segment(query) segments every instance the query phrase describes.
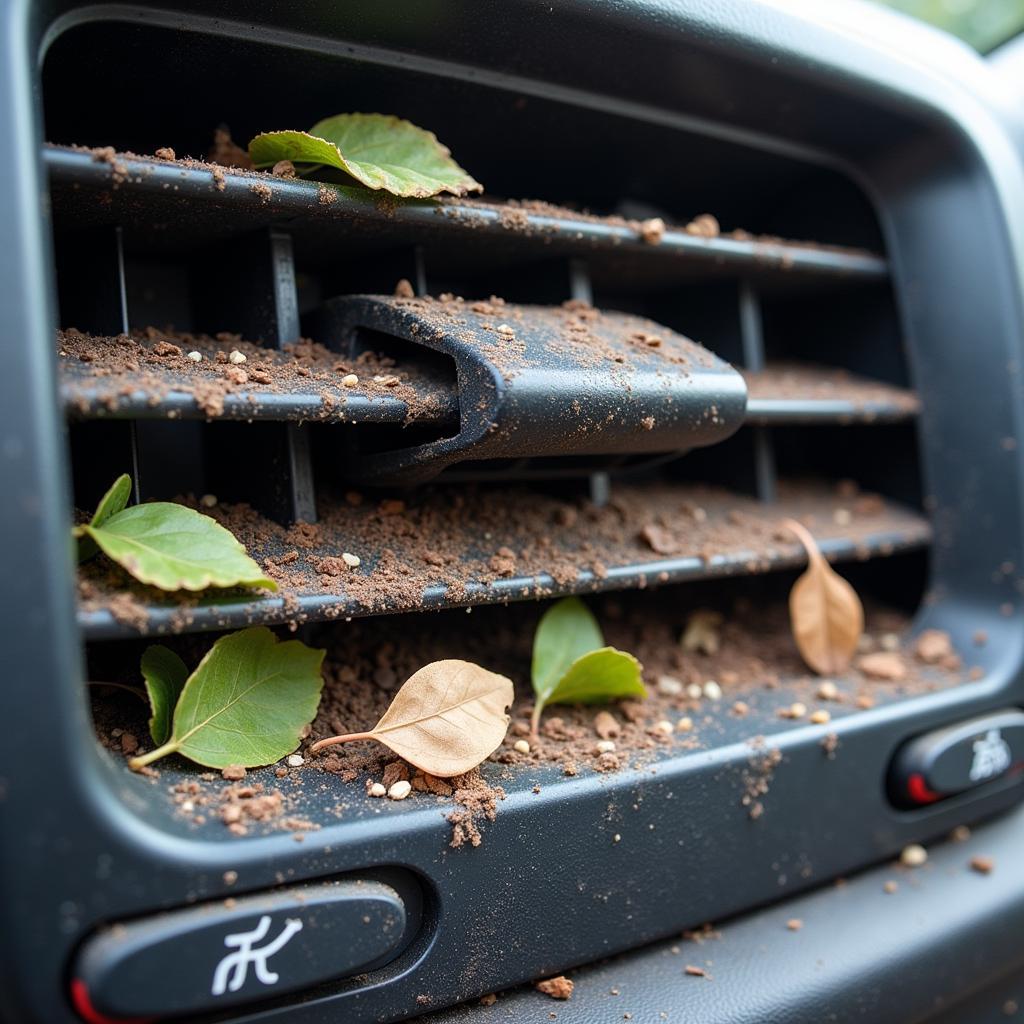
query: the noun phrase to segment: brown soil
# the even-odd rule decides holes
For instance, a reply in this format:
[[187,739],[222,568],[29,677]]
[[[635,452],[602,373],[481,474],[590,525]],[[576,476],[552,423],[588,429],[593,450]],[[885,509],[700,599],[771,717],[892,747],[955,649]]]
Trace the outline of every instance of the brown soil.
[[[893,549],[871,540],[883,533],[921,544],[929,537],[925,521],[843,483],[835,491],[823,485],[781,485],[776,507],[703,485],[661,484],[615,486],[610,503],[598,508],[585,499],[563,500],[529,488],[427,487],[405,497],[371,497],[351,490],[338,499],[321,498],[319,523],[280,527],[244,504],[201,508],[233,532],[279,587],[279,595],[299,622],[299,596],[330,596],[319,611],[325,617],[422,608],[428,587],[436,605],[443,587],[445,603],[473,604],[539,594],[608,588],[610,572],[621,566],[649,566],[641,585],[669,581],[663,559],[689,557],[702,561],[689,575],[706,576],[731,571],[764,572],[786,559],[795,564],[803,558],[794,537],[779,524],[787,516],[802,520],[820,542],[844,537],[857,547],[858,556],[885,555]],[[136,583],[104,557],[96,557],[79,568],[79,599],[84,610],[110,609],[111,602],[126,592],[146,601],[180,600],[183,611],[180,628],[186,628],[192,596],[168,596]],[[340,557],[344,552],[359,557],[359,567],[351,567]],[[522,587],[508,587],[511,579],[522,580]]]
[[[515,748],[528,737],[533,698],[528,679],[533,633],[544,606],[532,604],[485,610],[471,617],[450,611],[445,622],[433,617],[361,620],[342,627],[323,627],[309,642],[328,647],[322,704],[298,752],[306,757],[300,768],[277,766],[275,786],[257,780],[256,773],[227,785],[221,777],[194,767],[192,777],[172,785],[172,798],[183,817],[220,819],[233,833],[243,834],[261,826],[302,831],[317,827],[303,817],[302,787],[337,786],[339,813],[353,803],[376,799],[367,795],[368,785],[410,779],[414,792],[402,805],[425,800],[437,803],[451,826],[451,846],[479,845],[485,831],[480,827],[498,813],[504,790],[494,784],[494,768],[444,781],[427,775],[404,763],[388,748],[368,740],[329,748],[321,755],[308,756],[308,746],[329,735],[369,729],[388,707],[401,684],[425,663],[452,657],[472,660],[512,678],[518,688],[506,739],[488,761],[501,766],[502,786],[514,783],[524,768],[556,765],[564,776],[642,767],[663,757],[716,746],[746,735],[750,746],[737,811],[757,819],[770,801],[770,786],[780,755],[759,734],[790,714],[797,701],[805,706],[797,727],[826,709],[833,719],[854,713],[868,698],[873,705],[964,683],[969,673],[927,663],[901,638],[899,652],[908,667],[899,683],[876,681],[854,668],[833,679],[827,700],[821,697],[821,681],[802,664],[789,632],[783,586],[776,597],[756,602],[728,596],[727,587],[711,598],[721,616],[716,654],[685,650],[680,641],[691,616],[703,610],[694,599],[667,602],[661,594],[603,596],[591,602],[610,645],[634,653],[642,663],[648,699],[617,702],[607,707],[553,706],[545,710],[539,739],[527,751]],[[143,703],[108,687],[92,687],[101,741],[121,757],[148,745]],[[909,620],[902,614],[866,602],[865,652],[892,646],[904,634]],[[197,662],[210,643],[208,637],[190,636],[173,642],[190,666]],[[95,677],[114,680],[108,666],[91,665]],[[713,700],[707,683],[714,681],[722,694]],[[122,681],[137,684],[133,665]],[[175,762],[154,765],[154,777]]]
[[[351,359],[306,338],[274,350],[226,332],[211,336],[149,327],[114,337],[96,337],[71,328],[58,332],[57,344],[62,366],[62,394],[71,411],[84,415],[98,411],[116,412],[121,402],[142,395],[148,404],[156,406],[171,392],[188,394],[208,419],[224,416],[227,396],[241,396],[247,415],[258,416],[263,402],[270,395],[313,395],[308,419],[343,422],[350,418],[345,409],[351,397],[394,400],[405,404],[405,420],[434,419],[449,412],[435,386],[421,373],[397,366],[393,359],[367,351]],[[350,389],[340,382],[351,373],[358,377],[358,384]],[[246,358],[237,365],[229,359],[233,351]],[[187,353],[198,350],[203,361],[192,361]]]

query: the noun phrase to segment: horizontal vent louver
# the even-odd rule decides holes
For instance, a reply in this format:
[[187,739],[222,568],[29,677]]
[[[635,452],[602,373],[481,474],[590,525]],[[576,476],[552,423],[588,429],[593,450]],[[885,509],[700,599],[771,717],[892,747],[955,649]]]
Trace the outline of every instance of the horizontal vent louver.
[[[278,597],[224,594],[198,602],[164,601],[103,574],[87,574],[80,605],[80,624],[90,638],[338,618],[751,573],[801,564],[802,552],[776,525],[786,514],[805,518],[831,559],[861,559],[927,546],[929,524],[909,509],[838,490],[777,482],[774,428],[912,422],[918,403],[911,391],[809,360],[774,362],[767,359],[761,292],[779,286],[825,295],[886,282],[885,259],[857,250],[668,229],[656,244],[645,242],[638,224],[556,211],[462,201],[387,209],[348,190],[190,164],[50,147],[45,152],[65,260],[87,242],[96,259],[61,275],[63,324],[59,388],[67,416],[109,431],[115,449],[136,468],[142,495],[215,492],[222,501],[238,493],[260,510],[215,509],[283,584]],[[643,294],[642,269],[715,287],[715,316],[734,315],[739,347],[729,354],[742,368],[747,426],[722,461],[746,460],[747,496],[713,485],[736,482],[736,471],[609,482],[608,473],[643,470],[652,458],[619,454],[573,462],[536,458],[552,447],[524,440],[511,460],[456,464],[443,489],[345,501],[343,466],[372,468],[387,461],[392,483],[417,474],[386,456],[392,449],[426,450],[457,433],[472,393],[461,370],[437,354],[374,330],[362,356],[300,341],[294,252],[366,245],[429,292],[433,251],[446,264],[478,251],[482,240],[515,263],[544,259],[549,276],[562,274],[566,298],[586,303],[624,258],[636,265],[632,289]],[[138,260],[194,261],[196,252],[207,253],[189,280],[192,308],[239,333],[210,336],[141,329],[129,307]],[[515,479],[553,480],[574,476],[591,481],[574,495],[534,493]],[[336,570],[339,552],[355,548],[362,562],[357,572]],[[461,491],[467,478],[501,482],[499,492]],[[180,474],[164,463],[168,451],[202,466]],[[268,487],[237,487],[239,461]],[[314,466],[327,464],[327,484],[316,489]],[[311,447],[310,427],[334,430]],[[217,431],[180,421],[212,421]]]

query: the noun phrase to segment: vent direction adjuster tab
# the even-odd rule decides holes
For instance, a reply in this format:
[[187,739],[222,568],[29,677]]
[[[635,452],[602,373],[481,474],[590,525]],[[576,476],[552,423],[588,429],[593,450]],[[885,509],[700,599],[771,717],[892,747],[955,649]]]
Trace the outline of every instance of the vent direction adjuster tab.
[[320,337],[353,356],[382,336],[438,351],[453,361],[458,383],[460,422],[457,434],[413,446],[357,456],[351,471],[362,480],[408,482],[428,478],[449,465],[468,460],[564,456],[612,456],[678,452],[717,443],[735,432],[744,420],[747,386],[734,368],[690,339],[649,320],[617,312],[603,312],[576,300],[556,307],[513,305],[496,299],[482,300],[349,296],[325,304]]

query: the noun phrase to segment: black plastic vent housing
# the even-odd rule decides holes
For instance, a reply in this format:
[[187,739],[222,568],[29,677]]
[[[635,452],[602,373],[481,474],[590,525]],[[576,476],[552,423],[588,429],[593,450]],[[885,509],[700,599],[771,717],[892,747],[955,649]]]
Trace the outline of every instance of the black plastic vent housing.
[[[1022,702],[1021,568],[1024,564],[1020,434],[1024,174],[976,66],[951,43],[943,76],[919,66],[912,45],[894,49],[848,26],[776,9],[771,4],[507,3],[499,12],[471,3],[259,5],[190,3],[95,6],[11,0],[0,39],[0,219],[8,228],[0,259],[4,385],[0,445],[6,494],[0,513],[9,588],[0,625],[7,675],[0,697],[3,833],[0,839],[0,942],[5,1019],[51,1023],[75,1020],[68,997],[68,968],[81,942],[100,925],[293,883],[399,865],[421,881],[425,904],[420,930],[398,959],[369,978],[321,986],[297,1003],[283,996],[231,1020],[395,1020],[569,967],[812,886],[1018,800],[1016,783],[903,812],[887,799],[884,779],[892,752],[911,736]],[[297,108],[296,93],[338,105],[337,83],[362,73],[379,106],[430,124],[431,104],[464,96],[465,127],[447,141],[470,169],[490,144],[473,114],[496,97],[537,115],[519,127],[522,139],[556,139],[570,109],[595,159],[608,153],[615,173],[584,180],[575,194],[552,194],[535,148],[510,145],[493,190],[602,205],[619,193],[650,202],[702,179],[718,185],[701,196],[754,230],[818,237],[815,205],[763,202],[774,188],[800,193],[798,167],[837,211],[830,241],[885,250],[894,288],[871,301],[895,304],[913,385],[921,400],[919,432],[924,499],[933,534],[928,593],[917,624],[948,630],[961,650],[984,632],[979,682],[876,708],[834,723],[841,753],[824,768],[820,730],[768,722],[783,761],[773,780],[770,811],[755,822],[737,810],[738,784],[751,752],[738,728],[714,749],[615,777],[543,778],[541,792],[511,791],[480,850],[449,851],[443,817],[433,808],[408,806],[382,830],[364,817],[308,834],[301,845],[281,834],[234,843],[222,835],[187,836],[173,828],[148,787],[96,750],[83,693],[83,648],[67,542],[71,493],[52,341],[58,318],[43,139],[149,150],[161,145],[161,119],[184,117],[173,77],[217,67],[216,56],[258,53],[267,56],[252,92],[253,122],[232,125],[240,137]],[[75,107],[74,81],[67,82],[64,114],[43,107],[42,81],[70,49],[100,57],[90,40],[173,39],[150,50],[154,75],[145,88],[146,126],[123,138],[103,138],[103,109]],[[592,279],[597,294],[619,294],[653,269],[641,256]],[[109,60],[96,59],[91,86],[110,84],[109,101],[140,86]],[[666,141],[662,160],[636,165],[629,145],[655,132]],[[218,234],[218,212],[169,226],[207,243]],[[276,304],[268,343],[294,338],[298,311]],[[637,845],[615,842],[608,804],[627,808]],[[451,254],[443,267],[455,282],[472,277],[475,255]],[[302,457],[293,432],[276,435],[284,464]],[[348,265],[330,294],[365,291]],[[865,304],[823,293],[813,303],[847,302],[852,331]],[[315,263],[321,240],[312,232],[297,258]],[[279,499],[292,512],[304,506],[301,485]],[[912,461],[881,468],[913,483]],[[609,148],[605,117],[628,126]],[[139,296],[155,317],[160,296]]]

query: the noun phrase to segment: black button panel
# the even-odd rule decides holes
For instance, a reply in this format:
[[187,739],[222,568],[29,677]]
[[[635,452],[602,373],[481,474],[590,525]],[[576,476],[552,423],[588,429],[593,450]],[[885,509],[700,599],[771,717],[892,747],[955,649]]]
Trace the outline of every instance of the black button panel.
[[915,738],[901,748],[894,759],[890,776],[890,790],[894,801],[903,806],[922,806],[1020,772],[1024,765],[1024,711],[1008,709],[977,717]]
[[393,888],[378,881],[345,880],[304,886],[193,907],[105,928],[83,946],[73,970],[72,997],[85,1019],[158,1017],[212,1010],[303,989],[325,981],[351,975],[399,951],[407,925],[404,902]]

